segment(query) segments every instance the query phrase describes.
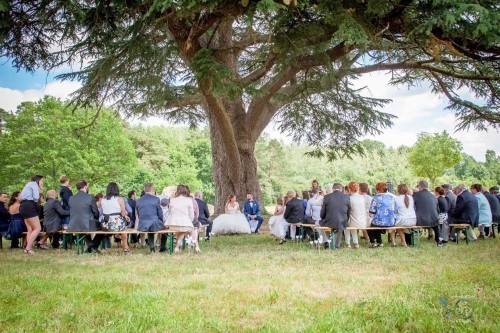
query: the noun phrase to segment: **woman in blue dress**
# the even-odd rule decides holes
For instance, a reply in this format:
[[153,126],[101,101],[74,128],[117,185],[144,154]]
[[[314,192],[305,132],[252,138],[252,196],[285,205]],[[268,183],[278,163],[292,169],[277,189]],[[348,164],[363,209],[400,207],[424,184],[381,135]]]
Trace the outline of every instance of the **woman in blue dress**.
[[[396,203],[394,194],[388,193],[388,189],[387,184],[383,182],[376,183],[376,190],[377,194],[373,197],[369,211],[372,216],[371,227],[393,227],[395,224],[395,207]],[[369,230],[368,232],[372,248],[383,246],[381,236],[381,230]]]

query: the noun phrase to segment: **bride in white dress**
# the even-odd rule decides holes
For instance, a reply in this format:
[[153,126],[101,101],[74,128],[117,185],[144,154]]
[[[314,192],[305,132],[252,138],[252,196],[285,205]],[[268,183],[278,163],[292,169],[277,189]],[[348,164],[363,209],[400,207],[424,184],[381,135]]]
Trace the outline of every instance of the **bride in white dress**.
[[284,198],[280,197],[277,200],[277,205],[275,209],[274,215],[269,219],[270,234],[277,238],[280,238],[281,229],[280,228],[281,223],[284,219],[283,215],[285,210]]
[[240,210],[238,202],[236,202],[236,198],[234,195],[230,195],[226,204],[225,209],[225,214],[222,214],[215,218],[213,222],[212,232],[214,235],[231,234],[251,234],[250,226],[244,214]]

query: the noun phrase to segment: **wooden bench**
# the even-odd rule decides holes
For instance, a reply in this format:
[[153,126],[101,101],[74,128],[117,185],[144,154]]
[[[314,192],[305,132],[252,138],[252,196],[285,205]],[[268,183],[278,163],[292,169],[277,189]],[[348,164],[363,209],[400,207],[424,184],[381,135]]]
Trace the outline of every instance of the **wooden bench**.
[[132,229],[128,229],[120,232],[112,231],[93,231],[77,232],[59,231],[63,236],[63,243],[66,244],[66,235],[74,235],[76,238],[77,254],[81,254],[85,253],[85,235],[98,234],[106,235],[127,234],[127,235],[134,234],[159,234],[157,235],[167,234],[168,238],[169,246],[169,253],[172,254],[174,250],[174,244],[173,242],[174,238],[174,234],[179,232],[166,229],[154,232],[149,232],[139,231]]
[[455,240],[458,245],[458,243],[461,229],[462,230],[463,230],[465,234],[465,238],[467,246],[469,244],[469,240],[468,236],[469,228],[472,226],[469,224],[449,224],[450,229],[451,228],[454,228],[456,232],[455,233]]
[[[416,226],[410,227],[369,227],[363,228],[347,227],[346,230],[383,230],[392,231],[408,229],[411,231],[411,243],[412,243],[411,247],[421,248],[421,236],[420,238],[421,231],[426,227]],[[332,228],[328,227],[321,227],[309,224],[304,225],[307,226],[311,226],[315,230],[322,230],[330,232],[331,236],[330,237],[329,248],[333,250],[335,249],[333,238],[333,232]],[[416,244],[415,241],[415,234],[416,236]]]

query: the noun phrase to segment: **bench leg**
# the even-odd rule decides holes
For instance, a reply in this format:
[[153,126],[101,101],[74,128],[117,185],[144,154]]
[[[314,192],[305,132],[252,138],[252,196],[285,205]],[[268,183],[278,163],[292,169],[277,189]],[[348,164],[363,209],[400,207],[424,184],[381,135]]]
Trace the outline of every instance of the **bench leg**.
[[470,228],[468,225],[465,229],[465,232],[466,244],[469,245],[469,236],[468,238],[469,228]]
[[173,233],[169,233],[168,235],[169,241],[169,254],[173,254],[174,250],[174,235]]

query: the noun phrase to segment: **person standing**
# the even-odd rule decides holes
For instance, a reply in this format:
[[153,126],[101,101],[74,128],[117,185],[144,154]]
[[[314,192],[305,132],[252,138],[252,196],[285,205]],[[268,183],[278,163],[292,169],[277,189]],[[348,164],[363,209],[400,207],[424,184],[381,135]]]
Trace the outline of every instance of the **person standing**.
[[198,205],[199,211],[199,215],[198,219],[201,224],[207,226],[206,231],[205,237],[205,241],[209,241],[212,230],[213,222],[210,218],[210,214],[207,203],[203,200],[203,196],[201,192],[197,191],[194,195],[196,201]]
[[[323,227],[327,227],[332,228],[332,231],[336,232],[334,248],[340,248],[343,232],[347,226],[348,222],[348,217],[350,213],[350,200],[349,196],[343,193],[344,187],[340,184],[337,183],[333,185],[333,192],[324,196],[320,215],[321,219],[320,224]],[[328,242],[324,242],[324,247],[328,249]]]
[[296,196],[296,191],[290,190],[286,193],[289,200],[286,205],[285,211],[283,216],[285,220],[281,222],[281,232],[280,234],[281,240],[279,243],[280,245],[286,242],[286,238],[285,237],[287,228],[290,227],[290,235],[293,241],[295,239],[296,229],[296,224],[304,221],[304,210],[303,201]]
[[92,238],[91,233],[99,230],[97,226],[99,215],[99,211],[94,196],[88,194],[89,188],[88,184],[84,179],[77,181],[76,186],[78,192],[69,198],[68,204],[70,209],[70,220],[67,229],[67,233],[76,232],[88,232],[85,237],[87,248],[86,253],[99,253],[98,247],[104,235],[102,234],[95,234],[94,238]]
[[432,229],[434,233],[434,237],[437,245],[441,247],[443,246],[442,239],[440,236],[438,225],[439,225],[438,206],[438,201],[435,195],[428,190],[428,182],[424,180],[418,181],[418,191],[413,194],[417,219],[417,226],[426,227]]
[[[155,246],[154,233],[165,229],[164,224],[164,216],[160,198],[154,195],[155,191],[154,187],[152,183],[147,183],[144,187],[145,194],[138,199],[136,203],[136,207],[138,222],[137,231],[148,232],[148,242],[151,254],[155,252]],[[166,248],[167,235],[162,233],[160,240],[160,253],[165,252]]]
[[[69,211],[69,198],[74,195],[69,185],[69,179],[66,175],[62,175],[59,180],[60,182],[59,195],[61,199],[61,207],[66,210]],[[67,215],[62,217],[62,228],[66,230],[69,223],[69,215]]]
[[471,240],[475,240],[478,238],[474,232],[474,228],[478,225],[479,209],[477,200],[472,193],[468,191],[465,184],[459,184],[453,189],[457,195],[456,207],[453,214],[454,220],[457,224],[470,224],[471,226],[468,233],[468,238]]
[[43,189],[43,176],[39,175],[36,175],[31,178],[31,181],[27,183],[21,192],[20,197],[21,202],[20,205],[20,214],[26,224],[27,232],[27,241],[25,251],[28,254],[33,254],[35,253],[32,248],[36,239],[41,231],[41,227],[37,205],[40,198],[40,194]]
[[258,234],[261,226],[264,220],[263,219],[261,215],[261,210],[258,202],[253,199],[253,194],[251,193],[247,193],[247,200],[244,205],[244,208],[243,212],[248,222],[252,220],[254,220],[258,221],[258,224],[256,228],[255,233]]

